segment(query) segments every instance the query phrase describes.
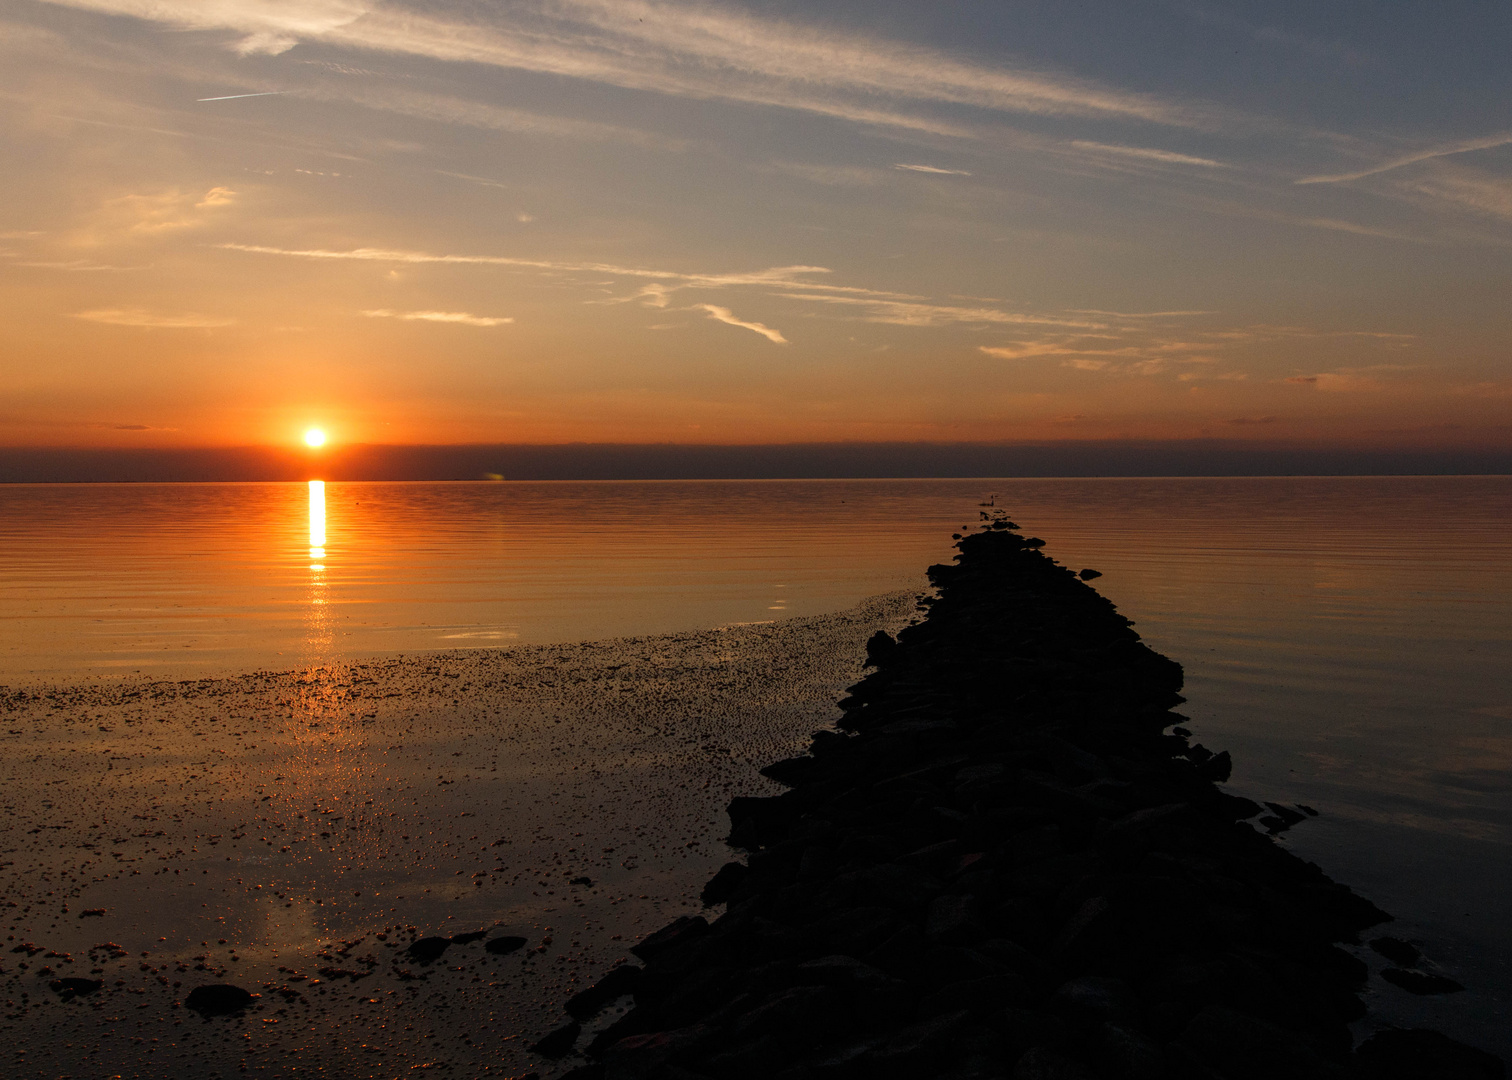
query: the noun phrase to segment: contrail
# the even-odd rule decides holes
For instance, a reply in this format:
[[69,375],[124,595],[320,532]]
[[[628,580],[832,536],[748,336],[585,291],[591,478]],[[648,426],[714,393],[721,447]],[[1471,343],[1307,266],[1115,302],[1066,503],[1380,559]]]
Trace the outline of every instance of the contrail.
[[273,92],[262,92],[220,96],[195,99],[198,102],[207,102],[264,96],[268,96],[277,95],[285,93],[284,91],[275,91]]

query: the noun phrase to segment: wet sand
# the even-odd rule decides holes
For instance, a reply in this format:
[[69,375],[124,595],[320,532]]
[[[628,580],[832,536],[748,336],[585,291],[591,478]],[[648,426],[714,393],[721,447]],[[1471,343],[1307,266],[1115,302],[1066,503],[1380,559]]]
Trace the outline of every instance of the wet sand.
[[[168,1076],[192,1065],[198,1074],[398,1076],[418,1071],[507,1076],[554,1072],[527,1048],[557,1022],[561,1000],[624,958],[627,945],[676,916],[699,910],[698,890],[727,857],[725,807],[731,797],[778,791],[756,769],[797,752],[840,715],[834,701],[860,675],[865,641],[879,627],[895,631],[915,615],[912,592],[876,598],[844,613],[668,636],[439,654],[189,682],[112,681],[0,691],[0,770],[5,790],[0,835],[4,1073],[14,1076]],[[239,1016],[205,1019],[181,1005],[195,987],[224,981],[261,995]],[[453,945],[429,965],[407,951],[414,939],[480,932],[486,938]],[[486,952],[486,939],[520,935],[526,945],[507,956]],[[100,980],[100,990],[73,997],[61,979]]]

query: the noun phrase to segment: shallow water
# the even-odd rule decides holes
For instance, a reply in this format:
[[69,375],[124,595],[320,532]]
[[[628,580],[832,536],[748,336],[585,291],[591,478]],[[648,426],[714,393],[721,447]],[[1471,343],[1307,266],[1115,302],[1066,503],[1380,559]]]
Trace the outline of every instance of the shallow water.
[[[700,886],[727,858],[723,808],[731,796],[776,792],[755,769],[799,750],[809,732],[834,720],[836,695],[859,675],[864,638],[915,613],[912,593],[840,613],[723,630],[491,652],[475,651],[178,683],[129,680],[1,699],[10,735],[0,748],[5,784],[0,891],[8,931],[0,971],[6,1002],[0,1030],[13,1076],[172,1076],[190,1062],[205,1074],[391,1076],[436,1068],[515,1077],[545,1064],[527,1046],[562,1021],[561,1003],[622,958],[631,943],[679,915],[698,911]],[[178,1006],[193,987],[225,980],[262,995],[246,1015],[208,1022]],[[483,932],[527,938],[519,952],[493,957],[480,940],[454,945],[429,965],[405,955],[415,937]],[[100,978],[106,986],[85,997],[61,1002],[48,985],[65,977]]]
[[[346,658],[466,645],[517,650],[520,664],[543,663],[528,644],[755,624],[844,609],[867,595],[924,587],[923,567],[949,557],[949,531],[974,519],[989,495],[1065,564],[1104,571],[1097,584],[1160,650],[1185,664],[1192,729],[1209,747],[1235,753],[1234,790],[1322,810],[1283,840],[1399,917],[1386,931],[1414,941],[1468,992],[1420,1000],[1373,979],[1373,1022],[1425,1022],[1512,1057],[1507,1000],[1512,981],[1512,626],[1512,479],[1485,478],[1182,479],[633,484],[328,485],[325,550],[311,558],[308,490],[295,485],[0,488],[3,680],[14,686],[84,682],[102,695],[136,669],[143,677],[318,666]],[[74,725],[66,749],[38,759],[33,720],[0,738],[11,792],[89,825],[62,793],[110,754],[77,741],[92,714],[39,701],[27,706]],[[152,776],[161,812],[200,813],[202,763],[219,761],[227,792],[243,798],[253,775],[272,785],[283,766],[221,733],[218,755],[179,753]],[[668,715],[689,746],[722,745],[731,713],[696,720],[711,683],[693,673],[662,693]],[[280,725],[282,753],[328,768],[353,761],[300,718],[256,708],[225,720]],[[697,782],[666,787],[668,834],[714,837],[724,797],[706,797]],[[322,934],[375,933],[382,917],[417,925],[444,909],[414,898],[410,913],[369,911],[348,931],[340,920],[310,923],[296,952]],[[480,769],[459,708],[440,698],[426,704],[426,729]],[[664,910],[681,909],[717,858],[705,847],[662,878]],[[575,730],[583,722],[538,685],[510,699],[506,728],[540,712]],[[29,875],[45,865],[86,893],[82,848],[50,852],[27,835]],[[808,682],[790,740],[827,712],[843,664]],[[619,743],[580,739],[589,760],[627,777],[643,734]],[[367,822],[440,812],[389,792],[376,798]],[[541,792],[566,790],[576,778],[548,755],[534,773]],[[121,724],[108,735],[117,754],[144,754],[144,731]],[[855,649],[870,624],[863,618],[825,641]],[[712,767],[704,751],[684,759],[687,778]],[[301,887],[315,892],[330,868],[317,861]],[[19,875],[13,816],[4,857]],[[631,802],[604,829],[645,814]],[[754,684],[743,690],[756,716],[765,698]],[[729,775],[760,784],[744,760]],[[14,919],[18,936],[46,930]],[[781,668],[777,645],[759,654]],[[371,834],[368,858],[386,849]]]

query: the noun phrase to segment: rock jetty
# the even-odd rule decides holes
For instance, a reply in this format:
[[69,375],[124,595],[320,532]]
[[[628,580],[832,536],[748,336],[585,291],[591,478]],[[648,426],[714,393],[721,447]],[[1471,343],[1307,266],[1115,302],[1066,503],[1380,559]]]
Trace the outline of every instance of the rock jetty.
[[[1308,817],[1308,809],[1259,804],[1222,791],[1231,760],[1192,743],[1181,725],[1181,666],[1147,648],[1114,606],[1085,583],[1097,574],[1062,568],[1001,517],[961,540],[955,565],[931,566],[927,618],[867,644],[872,671],[844,698],[837,730],[815,732],[810,752],[762,770],[791,789],[771,798],[734,799],[729,843],[749,853],[709,880],[703,899],[723,915],[681,918],[632,947],[636,957],[566,1003],[571,1020],[536,1044],[542,1055],[587,1059],[566,1074],[576,1080],[882,1080],[929,1077],[1035,1080],[1395,1080],[1494,1080],[1505,1075],[1501,1060],[1430,1031],[1381,1031],[1355,1049],[1349,1023],[1362,1017],[1366,964],[1340,947],[1390,916],[1276,844],[1268,834]],[[625,994],[634,1004],[594,1035],[579,1032]]]

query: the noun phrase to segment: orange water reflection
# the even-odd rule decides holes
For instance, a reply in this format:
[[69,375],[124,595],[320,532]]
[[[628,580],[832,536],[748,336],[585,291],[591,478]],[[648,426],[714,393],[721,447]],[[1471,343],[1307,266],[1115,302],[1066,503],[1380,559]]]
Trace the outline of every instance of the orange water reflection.
[[325,482],[320,480],[310,480],[309,485],[309,530],[310,554],[312,559],[323,559],[325,554],[324,549],[326,542],[326,523]]

